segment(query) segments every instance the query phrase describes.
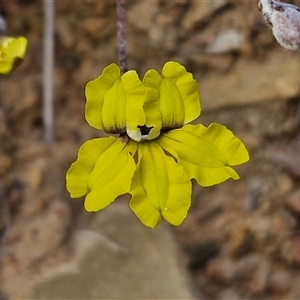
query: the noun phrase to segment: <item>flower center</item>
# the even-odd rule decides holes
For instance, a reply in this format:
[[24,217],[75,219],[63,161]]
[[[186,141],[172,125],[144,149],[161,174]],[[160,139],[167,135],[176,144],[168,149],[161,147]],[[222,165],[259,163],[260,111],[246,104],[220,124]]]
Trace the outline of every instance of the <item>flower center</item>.
[[145,125],[138,125],[137,128],[139,128],[142,136],[142,138],[148,137],[149,133],[150,132],[152,128],[154,128],[153,126],[149,127],[148,127]]

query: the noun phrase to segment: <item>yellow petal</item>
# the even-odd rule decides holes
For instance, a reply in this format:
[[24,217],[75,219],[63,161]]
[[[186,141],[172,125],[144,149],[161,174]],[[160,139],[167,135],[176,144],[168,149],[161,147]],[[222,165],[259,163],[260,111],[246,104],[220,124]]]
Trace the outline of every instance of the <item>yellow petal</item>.
[[0,74],[6,74],[10,73],[13,69],[14,68],[14,64],[15,58],[7,54],[0,51]]
[[87,100],[86,107],[86,118],[89,124],[95,128],[104,130],[109,133],[117,133],[122,134],[127,133],[132,140],[139,141],[142,139],[142,134],[140,130],[140,127],[145,125],[145,115],[143,110],[143,106],[146,95],[146,91],[143,86],[135,71],[129,71],[121,76],[119,67],[115,64],[112,64],[105,68],[102,74],[96,79],[89,82],[86,87],[86,96]]
[[118,196],[129,192],[132,176],[136,167],[133,157],[136,151],[136,143],[132,142],[125,144],[119,139],[112,137],[107,138],[101,138],[88,141],[81,146],[77,160],[71,166],[67,173],[67,189],[73,198],[77,198],[86,195],[85,204],[86,211],[97,211],[107,206]]
[[[21,36],[20,37],[12,38],[8,38],[11,40],[7,42],[7,53],[11,55],[13,57],[17,57],[23,59],[25,55],[27,49],[27,45],[28,43],[26,38]],[[6,44],[5,41],[4,44]]]
[[142,222],[147,226],[154,228],[160,221],[162,217],[172,224],[177,225],[181,224],[187,214],[191,201],[191,182],[181,166],[176,163],[172,158],[166,155],[157,143],[154,141],[139,144],[138,153],[139,159],[136,172],[133,176],[131,190],[132,198],[130,202],[130,207]]
[[249,160],[249,155],[243,143],[229,130],[224,126],[213,122],[208,128],[202,125],[185,125],[182,129],[174,130],[160,136],[158,142],[164,149],[177,159],[179,164],[181,164],[190,178],[195,178],[200,186],[209,186],[220,183],[230,178],[237,180],[239,177],[235,170],[230,167],[241,164]]
[[147,140],[151,140],[156,138],[159,136],[162,125],[162,120],[158,102],[159,98],[159,93],[157,89],[151,88],[145,88],[146,92],[144,105],[143,107],[145,114],[146,118],[146,122],[145,123],[146,127],[150,129],[148,135],[143,137],[143,139]]
[[146,120],[143,108],[143,106],[145,99],[146,92],[136,72],[134,71],[128,71],[122,75],[122,82],[126,95],[127,106],[126,107],[126,111],[122,111],[124,115],[126,112],[126,119],[127,133],[129,137],[135,141],[139,142],[142,138],[142,134],[139,127],[145,125],[145,120]]
[[27,48],[27,39],[24,37],[15,37],[17,38],[9,37],[5,37],[0,39],[0,73],[3,74],[7,74],[11,72],[19,63],[23,61]]
[[162,70],[162,75],[167,79],[171,80],[175,85],[179,92],[183,102],[184,108],[184,124],[185,124],[197,118],[200,114],[200,97],[197,83],[192,74],[186,71],[185,67],[180,64],[176,62],[170,61],[165,64]]
[[154,139],[159,136],[162,125],[162,117],[159,106],[159,89],[161,80],[161,76],[156,70],[152,69],[145,74],[143,81],[143,84],[145,88],[146,92],[146,96],[144,106],[144,110],[146,117],[146,126],[151,129],[148,136],[144,138],[148,140]]
[[126,117],[125,113],[126,109],[126,95],[121,81],[120,68],[115,64],[111,64],[103,70],[102,74],[96,79],[91,81],[86,85],[85,92],[87,100],[85,110],[85,116],[87,121],[92,127],[103,130],[110,133],[122,133],[126,132]]
[[[183,124],[190,122],[199,116],[200,112],[200,100],[197,83],[193,78],[192,74],[187,72],[183,66],[176,62],[170,61],[165,64],[162,70],[162,76],[154,70],[149,70],[145,75],[143,83],[146,88],[153,88],[158,90],[160,94],[159,99],[159,109],[161,113],[162,123],[162,127],[166,129],[179,128],[183,126]],[[153,106],[153,110],[157,108]]]

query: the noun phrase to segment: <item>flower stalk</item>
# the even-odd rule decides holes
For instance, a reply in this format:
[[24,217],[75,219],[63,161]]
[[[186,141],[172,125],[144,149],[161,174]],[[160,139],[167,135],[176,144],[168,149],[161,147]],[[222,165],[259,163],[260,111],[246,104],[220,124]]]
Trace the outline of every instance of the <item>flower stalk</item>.
[[123,74],[128,70],[127,61],[126,39],[126,11],[125,0],[117,0],[116,2],[117,16],[117,30],[118,46],[119,64],[121,71],[122,75]]

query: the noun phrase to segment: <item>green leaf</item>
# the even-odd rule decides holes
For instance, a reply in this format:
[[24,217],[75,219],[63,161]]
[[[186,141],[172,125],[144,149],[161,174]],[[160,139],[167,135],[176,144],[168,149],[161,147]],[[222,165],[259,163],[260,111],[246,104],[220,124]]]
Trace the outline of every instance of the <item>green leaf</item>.
[[131,183],[131,179],[136,168],[133,157],[137,147],[135,142],[124,143],[119,139],[113,137],[90,140],[84,143],[80,148],[77,160],[71,166],[67,173],[66,182],[67,180],[67,189],[73,198],[77,198],[86,195],[85,202],[85,209],[88,211],[97,211],[104,208],[112,202],[118,196],[129,192]]
[[157,142],[180,163],[190,178],[195,178],[200,186],[209,186],[220,183],[230,178],[237,180],[239,176],[231,166],[239,165],[248,161],[249,157],[248,153],[243,143],[229,130],[224,126],[213,122],[208,128],[202,125],[185,125],[182,129],[172,130],[160,136]]
[[171,157],[167,156],[161,148],[155,141],[139,144],[138,153],[139,158],[136,171],[133,176],[130,194],[132,195],[130,203],[131,208],[141,221],[147,226],[153,228],[159,223],[162,217],[172,224],[177,225],[181,224],[185,218],[191,202],[191,182],[181,166],[176,163]]

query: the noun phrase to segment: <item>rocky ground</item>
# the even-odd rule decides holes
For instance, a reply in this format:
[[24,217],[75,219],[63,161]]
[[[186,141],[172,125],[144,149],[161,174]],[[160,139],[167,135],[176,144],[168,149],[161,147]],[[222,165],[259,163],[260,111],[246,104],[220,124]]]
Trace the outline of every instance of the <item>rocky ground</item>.
[[[225,125],[244,141],[250,153],[250,162],[238,168],[242,180],[229,182],[210,188],[200,188],[195,183],[193,203],[189,216],[181,226],[172,229],[182,251],[181,256],[196,288],[204,299],[300,299],[300,134],[300,54],[283,49],[276,42],[258,10],[256,1],[197,1],[187,0],[165,1],[133,1],[128,1],[128,40],[129,66],[142,74],[150,68],[160,69],[166,60],[176,60],[182,63],[193,73],[199,84],[202,98],[202,114],[197,122],[205,123],[219,122]],[[46,271],[67,263],[76,255],[74,237],[87,228],[94,228],[106,211],[91,215],[83,211],[82,200],[71,200],[65,189],[65,173],[83,141],[102,134],[88,126],[84,119],[84,87],[86,82],[96,77],[107,64],[117,61],[115,2],[111,1],[57,1],[56,32],[55,99],[55,142],[51,145],[44,143],[42,108],[42,64],[43,11],[41,1],[1,0],[0,13],[8,20],[8,34],[28,36],[29,47],[25,62],[12,74],[0,79],[0,190],[2,203],[8,203],[9,213],[0,219],[0,233],[2,249],[1,285],[3,296],[12,299],[23,296]],[[35,296],[40,299],[46,298],[36,290]]]

